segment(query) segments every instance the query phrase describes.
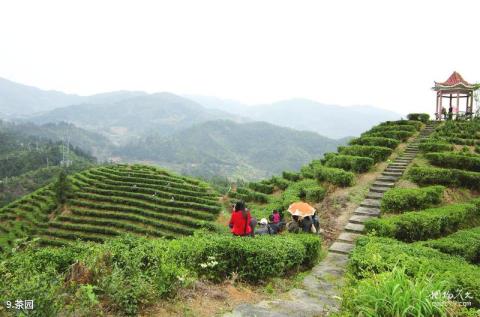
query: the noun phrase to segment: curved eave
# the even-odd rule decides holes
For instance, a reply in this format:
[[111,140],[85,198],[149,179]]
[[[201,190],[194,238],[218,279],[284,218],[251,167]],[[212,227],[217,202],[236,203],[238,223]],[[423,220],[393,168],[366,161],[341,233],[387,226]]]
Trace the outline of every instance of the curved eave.
[[435,83],[435,86],[431,88],[436,91],[443,90],[459,90],[459,89],[463,90],[467,90],[472,91],[477,89],[475,86],[471,85],[466,85],[462,83],[460,83],[453,85],[444,85],[437,83]]

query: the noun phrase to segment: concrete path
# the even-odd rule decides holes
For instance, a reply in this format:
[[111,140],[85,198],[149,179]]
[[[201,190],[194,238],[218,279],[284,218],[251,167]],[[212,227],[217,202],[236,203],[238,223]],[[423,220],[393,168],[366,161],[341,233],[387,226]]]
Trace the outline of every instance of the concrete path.
[[331,245],[324,260],[314,267],[310,274],[306,276],[301,289],[294,289],[287,293],[288,299],[263,301],[254,305],[250,304],[239,305],[231,312],[224,315],[226,317],[303,317],[325,316],[332,312],[337,312],[341,304],[341,289],[344,282],[344,274],[348,260],[349,253],[353,250],[355,241],[364,231],[364,222],[371,218],[380,216],[380,201],[386,191],[395,186],[395,182],[399,179],[418,152],[418,145],[421,140],[427,137],[434,129],[434,125],[429,122],[416,139],[407,145],[404,152],[392,162],[372,184],[366,197],[355,211],[335,242]]

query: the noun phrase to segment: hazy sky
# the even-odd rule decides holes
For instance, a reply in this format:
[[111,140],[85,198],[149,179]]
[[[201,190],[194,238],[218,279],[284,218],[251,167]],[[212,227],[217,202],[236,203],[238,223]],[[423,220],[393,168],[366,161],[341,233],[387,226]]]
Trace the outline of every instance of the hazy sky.
[[91,1],[37,1],[1,0],[0,5],[0,77],[42,88],[81,94],[89,94],[121,89],[172,92],[182,94],[202,94],[234,99],[247,103],[264,103],[292,97],[310,98],[321,102],[341,105],[368,104],[405,113],[412,111],[433,111],[435,98],[431,88],[434,80],[444,80],[456,69],[470,82],[480,81],[480,46],[478,36],[480,12],[480,1],[327,1],[237,0],[107,1],[103,0]]

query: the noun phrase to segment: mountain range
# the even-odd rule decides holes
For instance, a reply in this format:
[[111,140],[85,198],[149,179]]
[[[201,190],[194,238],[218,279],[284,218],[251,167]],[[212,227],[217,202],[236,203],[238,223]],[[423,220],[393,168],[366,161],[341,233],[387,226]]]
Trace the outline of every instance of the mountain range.
[[305,99],[292,99],[264,105],[248,106],[234,100],[225,100],[214,97],[189,95],[181,96],[166,92],[150,94],[139,91],[119,91],[87,96],[72,95],[56,91],[47,91],[0,79],[0,117],[21,122],[35,132],[35,126],[42,126],[42,134],[50,130],[51,138],[58,141],[59,135],[69,138],[71,142],[102,160],[130,161],[146,161],[168,166],[184,173],[199,175],[218,175],[257,178],[288,169],[295,169],[312,159],[343,144],[351,137],[382,121],[399,119],[401,115],[385,110],[364,106],[343,107],[323,104]]
[[149,136],[139,141],[117,149],[116,154],[129,160],[155,163],[173,169],[178,170],[185,174],[209,177],[216,175],[228,175],[233,178],[240,178],[259,179],[280,173],[284,170],[296,170],[306,163],[321,156],[326,152],[336,151],[337,146],[345,144],[346,140],[338,141],[321,136],[314,132],[298,131],[292,129],[277,126],[264,122],[237,123],[229,120],[215,120],[193,126],[167,137],[156,135]]

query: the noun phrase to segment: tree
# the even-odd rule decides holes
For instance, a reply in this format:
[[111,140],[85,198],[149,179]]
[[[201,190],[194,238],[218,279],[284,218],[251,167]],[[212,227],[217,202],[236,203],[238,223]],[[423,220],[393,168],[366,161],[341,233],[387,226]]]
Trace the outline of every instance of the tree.
[[56,195],[57,203],[62,205],[66,203],[68,198],[72,191],[71,185],[69,180],[68,179],[65,170],[62,170],[59,174],[56,182],[54,187]]

